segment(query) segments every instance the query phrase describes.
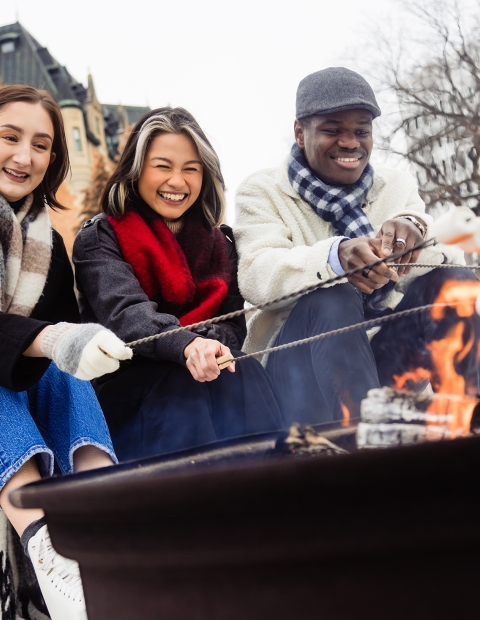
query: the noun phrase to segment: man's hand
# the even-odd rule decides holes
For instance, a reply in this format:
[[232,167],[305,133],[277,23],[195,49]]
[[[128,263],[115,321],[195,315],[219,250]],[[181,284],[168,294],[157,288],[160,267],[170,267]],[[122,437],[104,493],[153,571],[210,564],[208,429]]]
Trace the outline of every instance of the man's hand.
[[[381,250],[382,244],[379,239],[374,239],[362,237],[353,239],[340,243],[338,252],[341,265],[346,272],[365,265],[385,256]],[[398,281],[398,276],[395,270],[387,267],[383,262],[367,271],[369,273],[360,272],[348,277],[348,281],[359,290],[365,293],[369,294],[385,285],[390,280]]]
[[[423,238],[421,233],[415,225],[407,219],[403,218],[397,218],[385,222],[376,237],[381,240],[382,250],[383,255],[387,255],[409,249],[421,242]],[[420,249],[407,253],[396,262],[404,264],[411,264],[416,262],[421,251]],[[398,267],[397,272],[400,277],[407,275],[410,271],[412,267]]]
[[[201,382],[211,381],[217,378],[221,372],[215,358],[226,355],[231,355],[230,349],[219,342],[214,340],[197,337],[184,349],[184,355],[186,359],[186,365],[195,380]],[[235,365],[234,363],[227,367],[230,372],[235,372]]]

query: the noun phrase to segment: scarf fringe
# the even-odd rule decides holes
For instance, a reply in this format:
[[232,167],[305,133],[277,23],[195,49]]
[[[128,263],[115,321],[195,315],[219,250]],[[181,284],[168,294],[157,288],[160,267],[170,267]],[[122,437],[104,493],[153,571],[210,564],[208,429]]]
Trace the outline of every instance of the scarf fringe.
[[4,197],[0,195],[0,311],[29,317],[44,291],[51,260],[53,240],[51,226],[47,209],[44,204],[40,209],[33,205],[33,195],[29,194],[16,215]]

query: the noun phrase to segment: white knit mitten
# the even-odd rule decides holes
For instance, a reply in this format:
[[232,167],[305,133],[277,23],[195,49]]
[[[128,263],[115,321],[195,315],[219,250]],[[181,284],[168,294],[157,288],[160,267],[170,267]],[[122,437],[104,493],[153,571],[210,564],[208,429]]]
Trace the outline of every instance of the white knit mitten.
[[90,380],[115,371],[119,368],[119,360],[131,359],[133,351],[129,348],[111,331],[99,325],[90,323],[80,325],[62,322],[55,325],[47,331],[41,342],[40,348],[44,355],[55,362],[59,369],[79,379]]

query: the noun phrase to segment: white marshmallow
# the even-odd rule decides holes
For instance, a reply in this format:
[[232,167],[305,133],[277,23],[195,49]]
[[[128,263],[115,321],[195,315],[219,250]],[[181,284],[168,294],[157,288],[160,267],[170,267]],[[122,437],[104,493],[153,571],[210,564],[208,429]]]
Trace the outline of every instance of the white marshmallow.
[[441,243],[457,245],[463,250],[468,253],[480,251],[480,218],[476,217],[470,208],[466,207],[454,207],[437,219],[430,228],[429,233],[429,237],[435,238],[437,242]]

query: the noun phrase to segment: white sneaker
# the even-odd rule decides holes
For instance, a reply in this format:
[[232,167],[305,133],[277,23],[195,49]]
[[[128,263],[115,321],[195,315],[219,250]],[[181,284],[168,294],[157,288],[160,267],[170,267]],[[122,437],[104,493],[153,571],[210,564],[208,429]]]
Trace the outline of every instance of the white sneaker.
[[77,562],[63,557],[55,551],[51,543],[50,537],[46,524],[35,535],[31,537],[28,543],[28,551],[35,570],[39,585],[52,620],[87,620],[86,608],[79,568]]

